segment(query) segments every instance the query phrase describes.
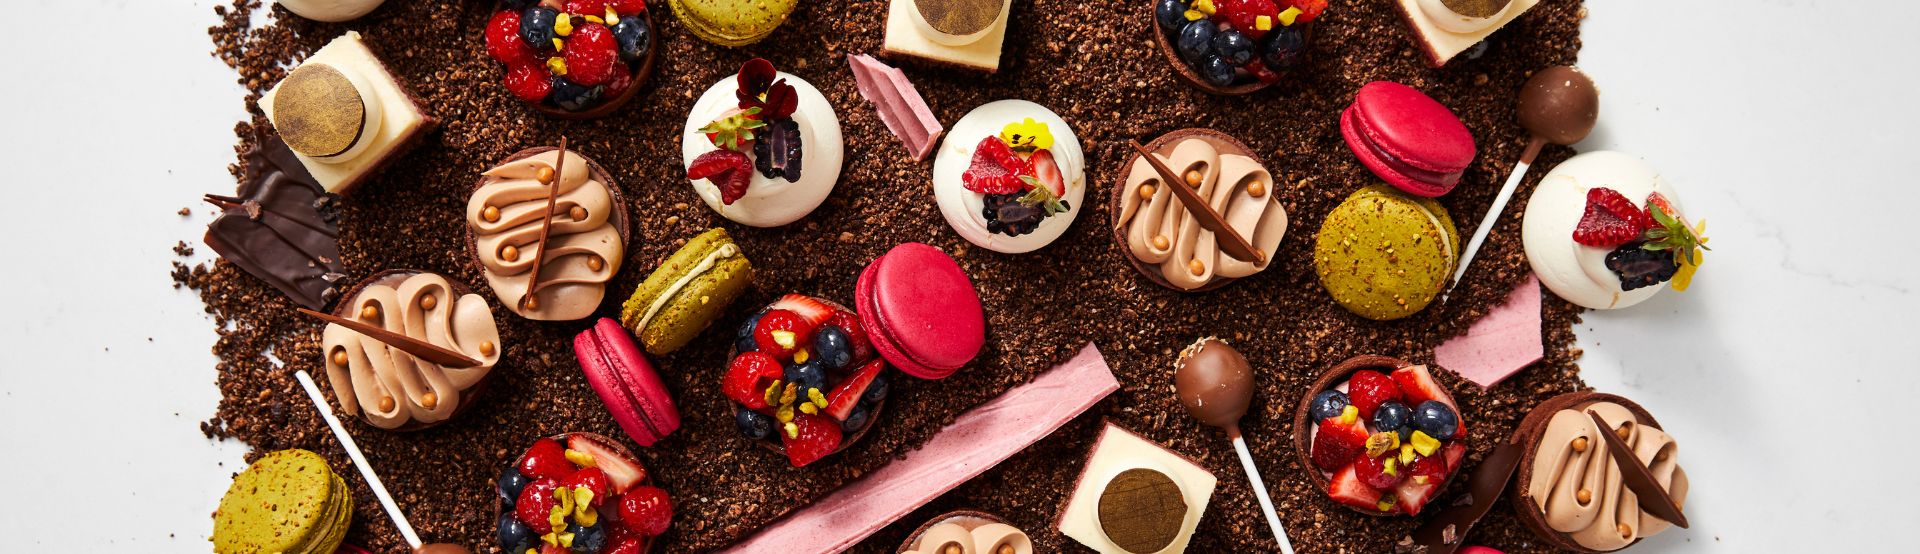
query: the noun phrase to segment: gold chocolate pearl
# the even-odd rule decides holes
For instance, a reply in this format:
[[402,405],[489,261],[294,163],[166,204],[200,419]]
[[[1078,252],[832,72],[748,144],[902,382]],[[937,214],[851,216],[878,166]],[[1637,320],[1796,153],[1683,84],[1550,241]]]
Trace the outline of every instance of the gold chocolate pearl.
[[539,307],[539,303],[536,297],[532,296],[527,296],[523,301],[524,310],[537,310]]
[[1576,497],[1580,505],[1585,505],[1591,502],[1592,498],[1592,492],[1590,489],[1582,488],[1577,493]]
[[1192,275],[1199,276],[1205,272],[1206,268],[1204,263],[1196,258],[1189,261],[1189,270]]
[[1576,452],[1585,452],[1589,445],[1588,439],[1585,437],[1578,437],[1571,442],[1572,449]]
[[393,398],[389,396],[383,396],[379,402],[379,411],[384,412],[393,410],[395,406],[395,402]]
[[512,262],[517,260],[519,256],[519,252],[518,248],[512,245],[507,245],[502,247],[499,253],[499,257],[505,261]]
[[1266,187],[1264,183],[1257,181],[1249,183],[1246,190],[1249,196],[1257,198],[1265,195],[1266,191]]
[[1631,424],[1623,425],[1616,430],[1616,435],[1623,440],[1630,438],[1631,430]]
[[1001,544],[997,549],[994,554],[1015,554],[1016,550],[1011,545],[1007,544]]
[[432,392],[426,392],[421,397],[420,402],[423,407],[430,409],[432,409],[436,407],[438,399],[436,394]]
[[574,206],[569,211],[569,215],[576,221],[583,221],[587,218],[588,214],[587,210],[585,208],[578,206]]
[[1138,192],[1139,197],[1144,200],[1151,199],[1156,191],[1156,187],[1150,184],[1145,184],[1139,187]]
[[1625,523],[1619,523],[1618,529],[1622,537],[1628,537],[1632,536],[1633,530],[1629,524]]
[[374,319],[379,317],[380,313],[379,308],[375,305],[370,304],[363,307],[359,316],[363,319]]
[[420,308],[424,310],[432,310],[437,304],[437,299],[433,294],[422,295],[419,301]]
[[1155,249],[1164,250],[1170,248],[1170,241],[1165,235],[1156,235],[1153,239],[1153,245]]
[[497,222],[500,217],[500,212],[498,208],[494,206],[485,206],[481,215],[483,219],[488,222]]
[[1202,174],[1197,170],[1189,170],[1184,176],[1184,181],[1190,186],[1196,187],[1200,185],[1202,180]]
[[941,549],[941,554],[962,554],[963,550],[958,544],[953,543],[949,543]]
[[343,366],[347,365],[349,361],[349,357],[346,351],[342,348],[336,347],[331,354],[331,359],[333,364],[339,366]]
[[553,182],[554,176],[554,170],[550,167],[541,167],[536,172],[536,179],[540,182],[544,184]]
[[592,271],[599,272],[604,266],[604,262],[601,257],[592,254],[586,261],[586,266]]
[[495,345],[489,341],[482,341],[479,346],[479,352],[484,356],[492,356],[495,351]]

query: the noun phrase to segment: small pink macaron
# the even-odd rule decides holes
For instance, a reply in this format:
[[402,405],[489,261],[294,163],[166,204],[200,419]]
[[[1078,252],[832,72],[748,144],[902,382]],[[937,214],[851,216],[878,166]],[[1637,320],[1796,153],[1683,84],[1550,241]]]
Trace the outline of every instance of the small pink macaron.
[[1353,103],[1343,111],[1340,123],[1342,135],[1350,148],[1363,164],[1384,181],[1408,193],[1425,197],[1438,197],[1452,190],[1477,153],[1472,134],[1451,110],[1420,91],[1402,84],[1388,81],[1373,81],[1363,86],[1355,96]]
[[680,415],[665,385],[625,328],[615,319],[601,318],[591,327],[574,338],[574,351],[589,384],[602,400],[616,421],[635,442],[642,446],[651,446],[680,428]]
[[856,284],[855,303],[865,329],[876,351],[892,365],[907,374],[924,379],[943,379],[972,361],[984,345],[985,319],[980,299],[969,278],[954,260],[941,250],[922,243],[903,243],[876,259],[862,272]]
[[1480,546],[1466,546],[1457,551],[1457,554],[1504,554],[1502,551],[1488,547]]

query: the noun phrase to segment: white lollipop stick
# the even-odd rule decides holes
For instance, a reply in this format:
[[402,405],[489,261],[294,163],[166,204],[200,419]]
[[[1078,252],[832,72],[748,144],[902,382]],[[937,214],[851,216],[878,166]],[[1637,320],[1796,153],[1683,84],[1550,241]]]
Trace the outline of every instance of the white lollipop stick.
[[1268,523],[1283,554],[1294,554],[1294,550],[1278,517],[1275,509],[1245,441],[1238,433],[1234,433],[1231,439]]
[[422,541],[399,508],[382,482],[374,472],[356,443],[333,413],[311,376],[304,370],[295,370],[295,376],[313,403],[336,437],[342,444],[361,475],[366,481],[379,501],[410,547],[417,549],[422,545]]
[[1449,292],[1460,283],[1474,258],[1525,176],[1545,141],[1538,137],[1532,137],[1521,158],[1515,165],[1509,177],[1505,182],[1463,251],[1450,284],[1447,290]]

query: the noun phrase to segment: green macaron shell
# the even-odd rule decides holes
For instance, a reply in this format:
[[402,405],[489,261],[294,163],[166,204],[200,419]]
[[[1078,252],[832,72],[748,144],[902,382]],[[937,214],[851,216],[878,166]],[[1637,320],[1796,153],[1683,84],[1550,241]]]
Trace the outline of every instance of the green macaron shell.
[[658,297],[718,249],[734,242],[723,229],[715,228],[696,236],[655,270],[623,305],[620,321],[638,337],[647,353],[663,356],[682,347],[721,316],[727,305],[743,293],[752,280],[753,270],[744,252],[718,259],[711,268],[693,277],[686,285],[675,292],[643,328],[639,322]]
[[688,30],[703,39],[721,46],[736,47],[755,43],[766,37],[785,21],[797,5],[797,0],[671,0],[669,3],[675,15]]
[[211,538],[216,553],[283,552],[293,554],[327,554],[336,550],[344,538],[351,520],[352,504],[347,486],[318,454],[296,449],[269,453],[237,476],[214,513],[214,531]]
[[1424,309],[1444,288],[1453,271],[1461,246],[1457,229],[1446,210],[1432,199],[1412,196],[1377,183],[1358,190],[1328,214],[1316,238],[1315,269],[1321,283],[1339,304],[1356,314],[1374,320],[1397,320]]

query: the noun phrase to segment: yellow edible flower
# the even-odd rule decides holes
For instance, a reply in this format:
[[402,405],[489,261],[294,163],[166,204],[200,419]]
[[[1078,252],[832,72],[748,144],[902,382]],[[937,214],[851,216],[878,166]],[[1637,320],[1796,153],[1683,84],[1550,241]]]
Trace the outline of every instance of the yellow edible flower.
[[[1671,288],[1678,292],[1684,292],[1690,285],[1691,278],[1704,260],[1704,252],[1696,250],[1691,256],[1679,256],[1680,267],[1669,282]],[[1702,219],[1694,227],[1695,235],[1699,237],[1698,242],[1703,245],[1709,241],[1704,233],[1706,220]]]
[[1047,125],[1036,121],[1031,118],[1026,118],[1020,122],[1007,124],[1001,132],[1000,137],[1012,150],[1029,152],[1038,149],[1049,149],[1053,144],[1053,138]]

